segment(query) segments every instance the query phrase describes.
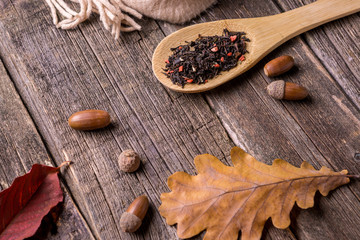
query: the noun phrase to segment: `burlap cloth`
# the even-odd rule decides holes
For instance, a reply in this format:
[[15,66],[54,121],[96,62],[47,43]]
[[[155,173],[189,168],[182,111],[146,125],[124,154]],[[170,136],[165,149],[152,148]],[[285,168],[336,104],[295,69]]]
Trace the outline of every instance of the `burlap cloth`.
[[[216,0],[70,0],[45,0],[50,8],[54,23],[58,28],[67,29],[75,28],[79,24],[84,21],[87,20],[92,13],[99,14],[101,20],[105,28],[111,31],[112,35],[117,39],[122,31],[129,31],[140,30],[141,26],[133,19],[134,17],[140,19],[144,15],[156,19],[167,21],[173,23],[183,23],[193,18],[216,2]],[[78,10],[74,10],[74,5],[68,4],[73,1],[75,5],[79,5]]]

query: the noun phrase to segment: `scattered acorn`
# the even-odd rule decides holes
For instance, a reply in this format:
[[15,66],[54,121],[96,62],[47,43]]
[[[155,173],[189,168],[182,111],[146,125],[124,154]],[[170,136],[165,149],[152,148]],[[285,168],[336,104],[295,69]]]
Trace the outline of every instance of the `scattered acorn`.
[[276,99],[295,100],[301,100],[307,97],[308,93],[307,89],[297,84],[289,82],[286,82],[282,80],[278,80],[273,82],[267,86],[267,91],[269,95]]
[[107,111],[99,110],[83,110],[85,111],[80,111],[73,114],[72,114],[68,120],[68,123],[71,128],[78,130],[92,130],[107,127],[110,123],[110,116]]
[[134,200],[129,206],[127,210],[122,215],[120,221],[120,225],[121,229],[125,232],[135,232],[140,227],[145,216],[149,206],[149,202],[148,198],[144,195],[142,195]]
[[286,55],[273,59],[264,66],[264,71],[266,76],[267,75],[269,77],[274,77],[284,73],[290,70],[294,65],[294,61],[293,57]]
[[135,151],[131,149],[126,149],[128,150],[124,150],[119,156],[118,162],[119,164],[120,170],[124,171],[125,172],[133,172],[137,170],[139,168],[140,164],[140,159],[138,155]]

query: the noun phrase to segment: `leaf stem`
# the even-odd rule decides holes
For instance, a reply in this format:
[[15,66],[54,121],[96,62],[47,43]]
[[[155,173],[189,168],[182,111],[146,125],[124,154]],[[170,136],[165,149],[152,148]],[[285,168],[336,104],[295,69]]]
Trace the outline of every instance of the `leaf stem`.
[[70,165],[71,163],[71,161],[64,161],[64,162],[60,164],[57,168],[59,169],[64,166],[66,165]]
[[344,175],[347,177],[351,178],[360,179],[360,175]]

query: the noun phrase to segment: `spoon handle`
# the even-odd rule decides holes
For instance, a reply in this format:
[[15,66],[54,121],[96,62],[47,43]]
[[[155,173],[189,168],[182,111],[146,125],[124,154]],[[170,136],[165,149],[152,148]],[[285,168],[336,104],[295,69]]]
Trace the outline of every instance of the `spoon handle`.
[[258,45],[263,49],[254,51],[254,56],[260,59],[279,46],[290,39],[298,35],[330,21],[355,13],[360,11],[360,0],[319,0],[310,4],[279,14],[261,18],[260,23],[256,22],[254,26],[257,30]]
[[280,14],[279,21],[281,18],[282,24],[279,26],[284,26],[278,31],[285,37],[284,42],[285,41],[300,34],[330,21],[344,17],[360,11],[360,0],[318,0],[318,1],[290,11]]

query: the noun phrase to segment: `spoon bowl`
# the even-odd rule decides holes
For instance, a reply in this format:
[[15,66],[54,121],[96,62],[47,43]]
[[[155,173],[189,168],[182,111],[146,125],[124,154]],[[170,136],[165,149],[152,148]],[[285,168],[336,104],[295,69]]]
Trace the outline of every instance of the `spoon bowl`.
[[[330,21],[358,12],[360,9],[360,0],[318,0],[318,1],[290,11],[275,15],[265,17],[238,19],[229,19],[203,23],[190,26],[181,29],[171,34],[162,40],[157,47],[154,52],[152,60],[152,67],[155,75],[160,82],[169,89],[179,92],[192,93],[207,91],[227,82],[248,70],[274,49],[286,41],[304,32]],[[241,62],[238,66],[228,71],[223,71],[218,75],[204,84],[187,84],[183,87],[172,83],[170,79],[162,73],[165,66],[165,61],[172,53],[170,49],[196,39],[199,35],[206,36],[221,35],[225,28],[234,32],[245,32],[250,41],[246,43],[249,54],[245,54],[245,61]]]

